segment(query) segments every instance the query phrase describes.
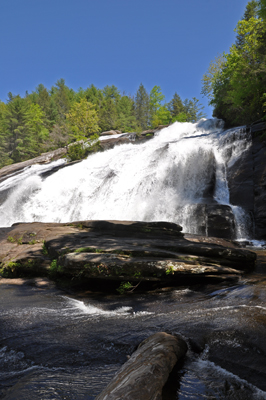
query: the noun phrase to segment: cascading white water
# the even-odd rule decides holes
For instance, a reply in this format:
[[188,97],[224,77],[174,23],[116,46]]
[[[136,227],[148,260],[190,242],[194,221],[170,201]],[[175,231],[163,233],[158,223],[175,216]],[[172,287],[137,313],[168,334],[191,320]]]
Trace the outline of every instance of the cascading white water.
[[[198,222],[193,212],[198,204],[205,202],[206,197],[211,195],[207,193],[214,185],[213,200],[221,204],[229,205],[229,194],[226,178],[226,164],[233,161],[237,156],[238,149],[236,140],[230,142],[230,137],[236,134],[234,130],[224,132],[222,122],[214,118],[213,120],[201,120],[197,123],[176,123],[158,132],[154,138],[142,144],[124,144],[107,151],[90,156],[82,162],[60,170],[45,179],[37,175],[31,175],[15,186],[12,192],[0,208],[0,226],[9,226],[15,222],[30,222],[34,221],[51,222],[66,222],[78,220],[95,219],[157,221],[169,221],[181,224],[185,232],[198,233]],[[239,147],[243,143],[239,140]],[[231,154],[228,150],[230,146]]]

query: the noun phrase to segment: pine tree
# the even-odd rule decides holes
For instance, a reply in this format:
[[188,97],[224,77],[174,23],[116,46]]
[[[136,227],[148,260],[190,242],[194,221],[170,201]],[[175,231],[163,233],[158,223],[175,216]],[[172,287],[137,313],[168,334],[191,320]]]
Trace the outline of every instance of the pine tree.
[[148,128],[150,123],[150,99],[149,95],[144,87],[142,83],[141,83],[136,94],[135,101],[135,115],[137,122],[137,123],[140,128],[140,129],[144,130]]

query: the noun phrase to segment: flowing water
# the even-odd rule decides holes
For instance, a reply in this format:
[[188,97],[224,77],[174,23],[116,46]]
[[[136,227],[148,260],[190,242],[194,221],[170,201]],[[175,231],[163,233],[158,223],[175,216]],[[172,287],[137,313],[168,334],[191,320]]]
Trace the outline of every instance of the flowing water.
[[[49,399],[92,400],[101,392],[140,342],[148,336],[159,331],[182,335],[190,347],[181,370],[174,371],[168,385],[164,388],[163,400],[205,399],[210,400],[266,400],[266,357],[265,326],[266,322],[265,291],[266,280],[263,268],[233,286],[223,285],[194,286],[143,294],[133,294],[129,297],[87,293],[67,294],[37,279],[24,284],[14,281],[0,281],[0,398],[7,400]],[[224,131],[219,120],[201,121],[196,124],[176,123],[160,132],[152,139],[139,145],[127,144],[91,156],[86,160],[58,171],[48,176],[41,173],[59,165],[27,168],[20,174],[11,176],[0,185],[0,197],[7,197],[0,207],[0,226],[9,226],[15,222],[45,221],[56,222],[91,219],[169,221],[181,224],[186,232],[198,233],[198,222],[194,212],[198,204],[208,202],[229,205],[229,193],[227,183],[227,170],[250,145],[250,138],[241,128]],[[233,211],[236,221],[238,238],[246,238],[246,216],[241,208],[233,206]]]
[[[251,144],[250,137],[240,128],[224,131],[222,121],[214,119],[212,120],[201,120],[195,124],[178,122],[158,132],[153,139],[141,144],[126,144],[107,151],[90,156],[85,160],[68,168],[64,168],[45,178],[38,174],[33,174],[18,181],[18,177],[11,177],[2,184],[13,186],[6,201],[0,206],[0,226],[9,226],[13,223],[37,221],[50,222],[67,222],[77,220],[96,219],[158,221],[167,221],[179,223],[185,232],[198,233],[199,220],[195,212],[199,203],[215,203],[229,205],[229,195],[226,176],[226,166],[234,163],[238,158]],[[245,216],[237,206],[233,210],[236,220],[238,238],[245,236]]]
[[135,348],[143,339],[156,332],[163,331],[181,335],[190,346],[183,366],[178,372],[174,373],[168,386],[164,391],[163,400],[208,399],[226,399],[257,400],[266,399],[266,355],[265,332],[266,315],[265,298],[265,278],[256,276],[256,285],[251,278],[231,287],[217,286],[179,288],[158,293],[140,294],[125,297],[121,296],[82,294],[71,296],[54,289],[46,289],[40,285],[16,285],[8,282],[0,286],[0,398],[7,400],[49,399],[92,400],[102,391]]

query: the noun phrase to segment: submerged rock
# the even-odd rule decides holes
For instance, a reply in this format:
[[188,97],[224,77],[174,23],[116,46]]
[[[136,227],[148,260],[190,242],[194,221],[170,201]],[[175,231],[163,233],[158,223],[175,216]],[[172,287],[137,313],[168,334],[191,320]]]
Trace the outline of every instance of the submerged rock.
[[167,380],[169,375],[176,363],[184,357],[187,351],[187,346],[183,339],[161,332],[149,337],[140,344],[137,350],[133,353],[129,359],[116,374],[105,390],[101,394],[96,397],[96,400],[117,400],[121,399],[134,400],[158,400],[162,399],[162,390]]

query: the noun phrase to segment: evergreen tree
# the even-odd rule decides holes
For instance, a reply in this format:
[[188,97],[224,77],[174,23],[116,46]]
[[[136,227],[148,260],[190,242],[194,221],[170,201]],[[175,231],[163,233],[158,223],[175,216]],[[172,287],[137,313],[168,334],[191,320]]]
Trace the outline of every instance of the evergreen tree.
[[199,101],[197,98],[193,97],[192,100],[186,99],[184,101],[184,111],[187,117],[186,120],[187,122],[191,122],[195,123],[196,122],[200,119],[206,117],[206,114],[201,111],[205,108],[199,103]]
[[123,95],[119,101],[117,105],[118,113],[118,129],[123,132],[133,132],[137,130],[137,123],[136,118],[134,114],[134,100],[128,96],[124,95]]
[[68,88],[65,84],[65,80],[64,79],[60,79],[56,82],[56,86],[52,87],[50,92],[51,98],[51,104],[52,114],[57,116],[56,117],[56,122],[60,122],[64,121],[73,101],[74,101],[74,92],[73,90]]
[[153,117],[159,109],[163,100],[165,99],[165,97],[162,93],[161,88],[158,86],[154,86],[151,91],[150,94],[150,105],[151,117]]
[[150,123],[150,99],[149,95],[144,87],[142,83],[141,83],[137,91],[135,99],[135,115],[139,128],[143,130],[147,129]]
[[171,118],[171,114],[166,105],[160,105],[155,114],[153,115],[152,120],[152,127],[155,128],[159,126],[160,125],[168,125],[170,122]]
[[4,120],[7,110],[7,105],[4,103],[0,101],[0,168],[1,168],[6,165],[12,164],[12,160],[9,156],[9,145],[7,133],[5,127]]
[[175,92],[175,93],[172,99],[168,105],[168,108],[171,114],[172,119],[177,116],[181,113],[184,113],[184,106],[182,101],[179,95]]
[[101,130],[102,131],[106,131],[112,129],[117,129],[118,121],[118,113],[117,108],[115,102],[112,98],[107,98],[102,101],[101,106],[99,112],[99,126]]

